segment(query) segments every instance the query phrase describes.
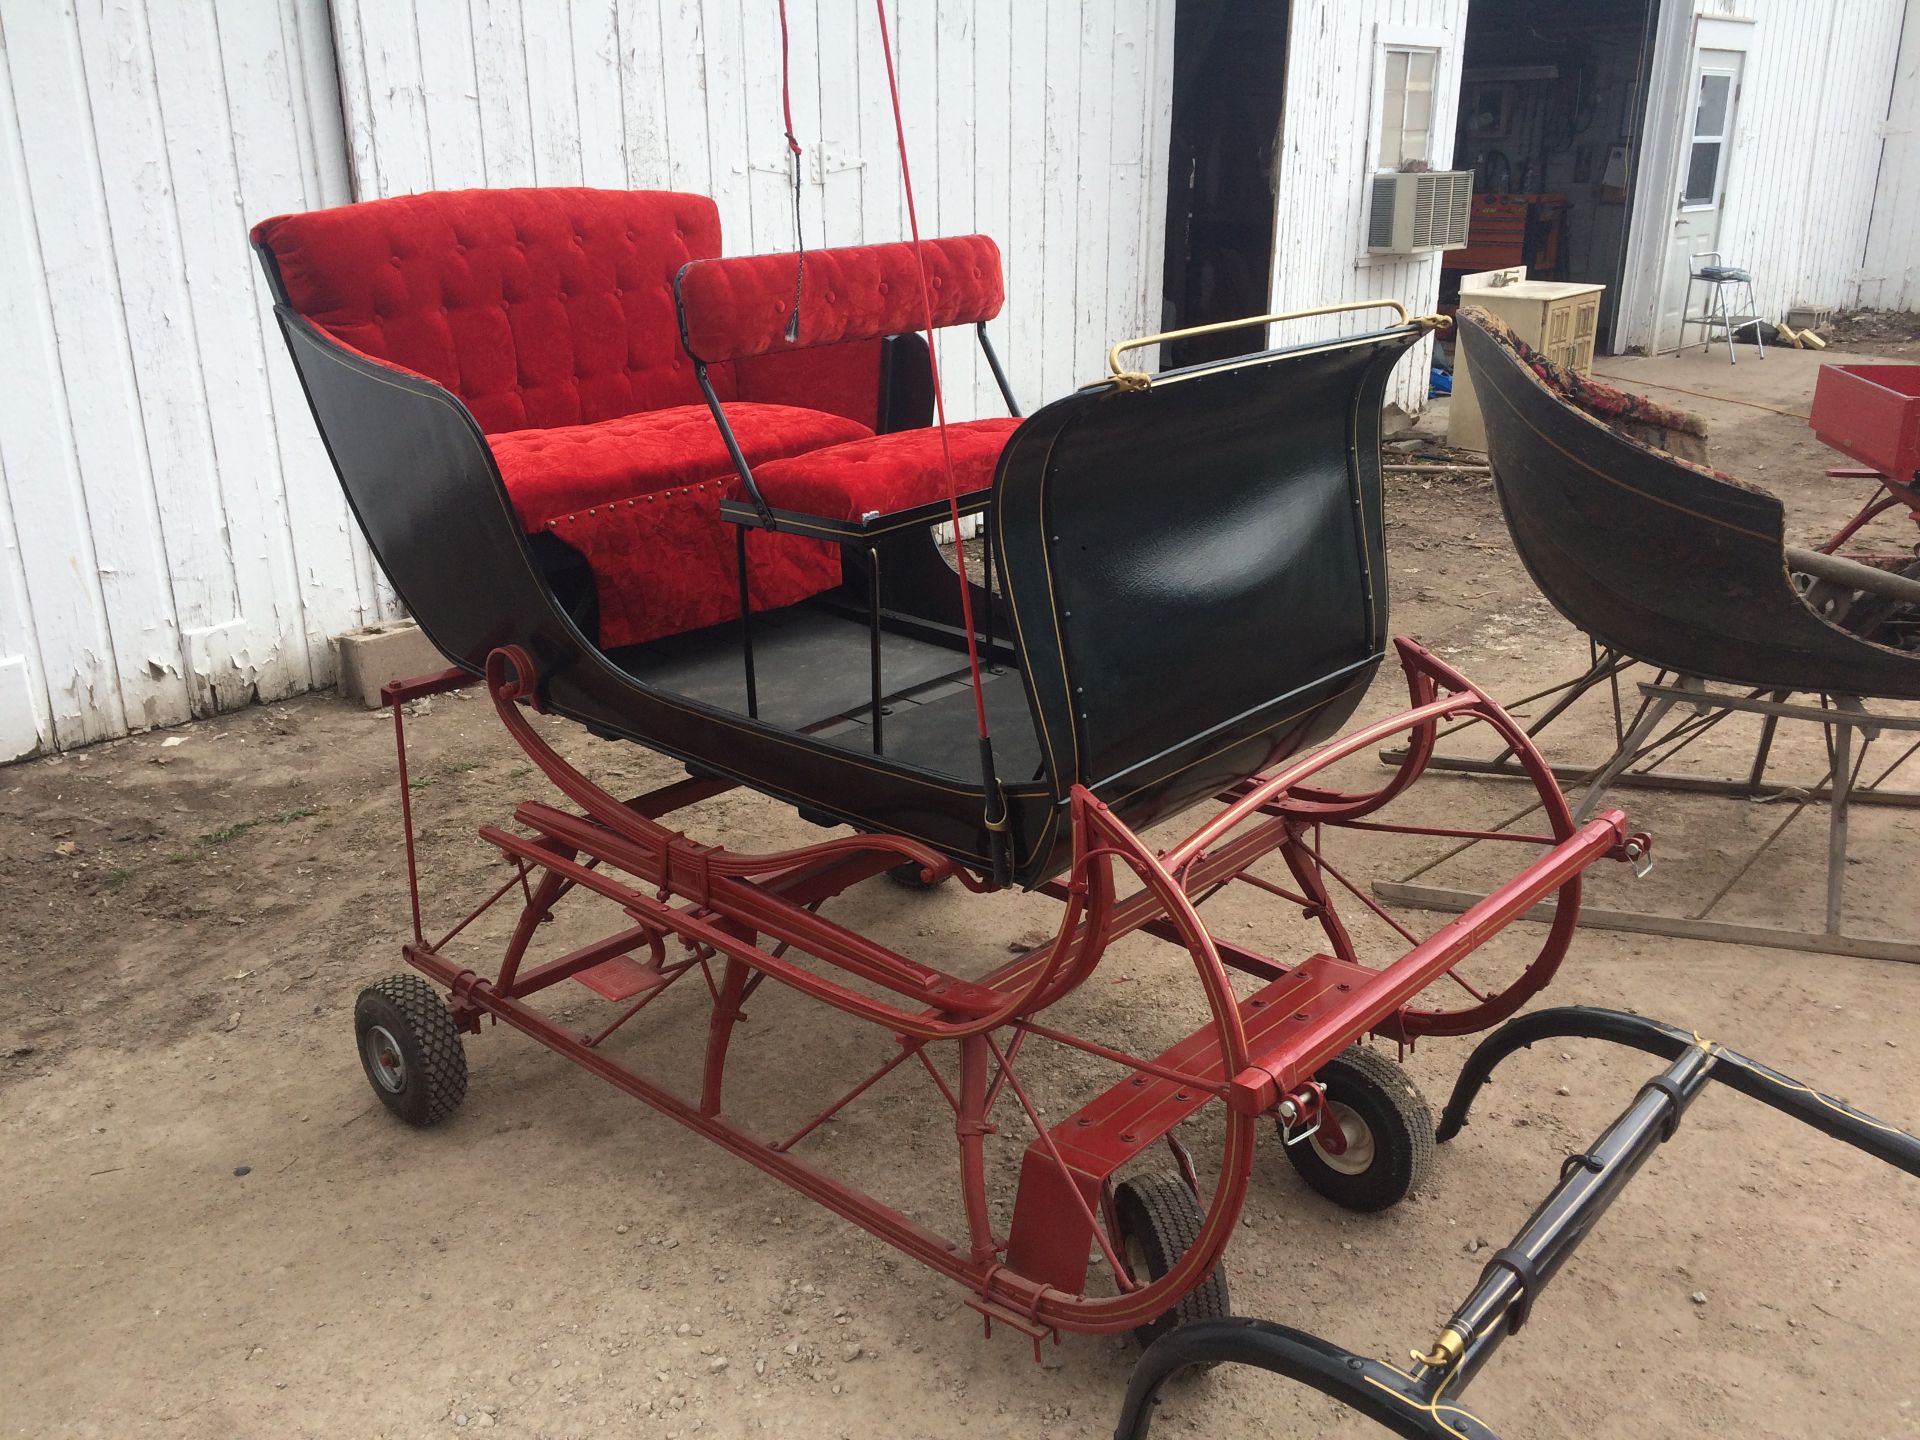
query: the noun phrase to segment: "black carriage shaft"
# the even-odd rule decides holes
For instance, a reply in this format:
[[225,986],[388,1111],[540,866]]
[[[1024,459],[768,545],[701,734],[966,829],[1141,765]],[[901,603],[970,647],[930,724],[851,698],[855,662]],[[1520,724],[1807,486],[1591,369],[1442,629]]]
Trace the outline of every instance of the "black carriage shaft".
[[1508,1245],[1496,1253],[1432,1350],[1410,1372],[1353,1354],[1336,1344],[1290,1327],[1253,1319],[1211,1320],[1181,1326],[1151,1346],[1136,1368],[1116,1433],[1119,1440],[1144,1440],[1165,1379],[1195,1364],[1251,1364],[1318,1389],[1400,1435],[1432,1440],[1495,1440],[1494,1432],[1460,1402],[1461,1395],[1504,1338],[1527,1321],[1532,1303],[1651,1154],[1672,1135],[1685,1111],[1710,1081],[1719,1082],[1906,1172],[1920,1177],[1920,1139],[1746,1056],[1663,1022],[1608,1009],[1574,1006],[1545,1009],[1510,1021],[1478,1044],[1462,1069],[1435,1135],[1443,1143],[1458,1134],[1479,1091],[1506,1057],[1543,1040],[1582,1036],[1638,1048],[1669,1060],[1586,1152],[1568,1157],[1557,1185]]
[[[1704,1044],[1694,1033],[1658,1020],[1599,1007],[1569,1006],[1547,1008],[1512,1020],[1477,1045],[1460,1073],[1436,1130],[1437,1141],[1449,1141],[1467,1124],[1471,1105],[1498,1065],[1516,1051],[1548,1039],[1589,1038],[1627,1046],[1672,1059]],[[1741,1053],[1716,1044],[1711,1047],[1716,1062],[1708,1078],[1916,1176],[1920,1176],[1920,1139]]]
[[1534,1300],[1585,1239],[1617,1196],[1661,1144],[1671,1137],[1686,1109],[1705,1087],[1717,1062],[1711,1051],[1695,1045],[1650,1081],[1586,1152],[1567,1157],[1557,1186],[1535,1210],[1510,1244],[1495,1252],[1472,1293],[1453,1313],[1440,1344],[1416,1377],[1433,1394],[1444,1387],[1457,1394],[1490,1358],[1502,1340],[1525,1324]]

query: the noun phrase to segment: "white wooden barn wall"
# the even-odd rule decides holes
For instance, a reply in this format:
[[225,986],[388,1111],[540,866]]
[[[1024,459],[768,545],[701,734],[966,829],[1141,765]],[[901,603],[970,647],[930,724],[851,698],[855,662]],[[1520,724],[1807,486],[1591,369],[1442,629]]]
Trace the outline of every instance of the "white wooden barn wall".
[[[792,221],[779,114],[777,12],[768,0],[0,0],[0,331],[10,380],[0,394],[0,759],[109,737],[330,682],[329,636],[392,611],[392,601],[342,503],[273,325],[244,231],[255,218],[363,197],[458,185],[565,184],[688,188],[717,198],[730,252],[788,248]],[[1112,339],[1158,328],[1174,0],[907,0],[891,10],[923,231],[993,233],[1005,252],[1010,304],[995,331],[1018,391],[1029,405],[1098,375]],[[802,191],[808,244],[891,240],[907,233],[876,26],[867,0],[792,0],[796,126],[809,152]],[[970,344],[944,346],[956,417],[998,405]]]
[[[713,196],[730,254],[792,249],[793,201],[781,112],[778,9],[766,0],[333,0],[356,191],[364,197],[461,186],[560,185],[681,189]],[[1017,395],[1029,408],[1104,373],[1106,349],[1117,339],[1159,329],[1174,0],[893,0],[889,12],[922,234],[987,232],[1002,246],[1008,306],[992,330]],[[888,242],[908,235],[877,17],[871,0],[789,0],[795,130],[806,152],[801,189],[807,245]],[[940,350],[951,416],[1005,413],[970,336],[947,335]]]
[[0,0],[0,350],[6,357],[0,416],[0,761],[294,692],[330,679],[326,637],[367,619],[379,603],[373,569],[342,502],[271,320],[245,235],[250,218],[347,199],[344,151],[323,0]]
[[1920,310],[1920,3],[1909,7],[1899,49],[1863,263],[1857,303],[1874,308]]
[[[1277,312],[1352,300],[1400,300],[1416,315],[1433,311],[1439,298],[1440,256],[1372,257],[1365,250],[1365,217],[1372,163],[1374,66],[1381,38],[1430,38],[1442,47],[1432,126],[1437,166],[1449,163],[1460,80],[1460,46],[1469,0],[1380,0],[1365,5],[1346,0],[1293,0],[1288,44],[1284,126],[1281,138],[1272,299]],[[1424,407],[1432,342],[1422,340],[1399,365],[1387,398],[1411,413]],[[1274,328],[1274,343],[1374,328],[1391,316],[1365,315],[1288,323]]]
[[1858,291],[1902,20],[1903,0],[1699,0],[1698,14],[1753,19],[1719,245],[1730,261],[1753,271],[1759,312],[1777,318],[1795,303],[1837,307],[1852,304]]

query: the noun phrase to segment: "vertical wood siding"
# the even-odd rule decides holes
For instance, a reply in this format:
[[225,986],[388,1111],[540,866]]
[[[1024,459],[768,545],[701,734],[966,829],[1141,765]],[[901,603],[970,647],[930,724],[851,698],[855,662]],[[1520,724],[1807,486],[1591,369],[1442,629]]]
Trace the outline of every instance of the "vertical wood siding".
[[[356,193],[364,197],[438,188],[539,183],[685,189],[714,196],[729,253],[792,249],[793,200],[781,112],[778,10],[770,0],[333,0]],[[888,7],[922,233],[986,232],[1003,247],[1009,304],[992,331],[1018,395],[1028,408],[1098,376],[1113,340],[1159,328],[1174,0],[897,0]],[[879,30],[870,0],[789,0],[795,129],[805,149],[801,205],[807,245],[899,240],[908,233]],[[954,418],[1002,413],[998,392],[969,335],[942,338],[943,373]]]
[[[1383,0],[1359,5],[1347,0],[1293,0],[1288,43],[1286,87],[1277,190],[1279,199],[1272,292],[1275,310],[1292,310],[1351,300],[1399,300],[1417,315],[1433,311],[1439,297],[1440,255],[1405,258],[1368,256],[1365,246],[1365,219],[1372,160],[1372,98],[1380,25],[1444,32],[1451,42],[1442,51],[1433,122],[1435,166],[1449,164],[1460,80],[1460,46],[1469,0]],[[1412,413],[1424,406],[1432,343],[1424,339],[1398,367],[1387,399]],[[1276,328],[1274,342],[1345,333],[1378,325],[1387,315],[1365,315],[1295,322]]]
[[0,327],[8,373],[0,394],[0,759],[107,737],[260,698],[279,698],[331,678],[326,636],[367,619],[381,604],[372,566],[339,496],[273,324],[245,236],[250,218],[347,199],[343,141],[324,0],[0,0]]
[[1852,303],[1859,288],[1902,22],[1903,0],[1700,0],[1699,15],[1752,18],[1719,246],[1729,261],[1753,271],[1758,308],[1768,318],[1780,319],[1794,303],[1838,307]]
[[1857,303],[1875,308],[1920,310],[1920,14],[1910,9],[1903,29],[1890,103],[1886,115],[1883,150],[1880,158]]
[[[1842,307],[1879,295],[1879,277],[1892,275],[1895,288],[1883,303],[1901,303],[1898,286],[1912,246],[1911,231],[1892,228],[1920,207],[1920,169],[1908,180],[1905,169],[1920,163],[1888,121],[1897,65],[1912,68],[1912,44],[1900,61],[1905,0],[1698,0],[1684,16],[1752,22],[1738,27],[1746,55],[1718,245],[1728,261],[1752,271],[1759,313],[1777,321],[1794,305]],[[1693,26],[1664,24],[1654,83],[1671,91],[1655,95],[1649,113],[1649,149],[1635,200],[1629,283],[1617,339],[1623,348],[1644,348],[1654,342],[1661,281],[1691,106]],[[1911,198],[1900,202],[1903,181]],[[1905,102],[1920,108],[1920,94]]]
[[[551,184],[681,188],[714,196],[731,253],[788,249],[794,238],[773,0],[0,0],[0,333],[10,365],[0,393],[0,758],[98,739],[330,681],[329,635],[391,611],[392,600],[345,510],[280,345],[244,238],[247,222],[275,212],[433,188]],[[993,233],[1005,253],[1009,306],[994,330],[1017,391],[1030,407],[1098,376],[1114,339],[1159,329],[1175,0],[894,0],[890,13],[923,231]],[[1920,34],[1901,35],[1901,0],[1695,0],[1700,13],[1754,19],[1723,247],[1758,275],[1761,304],[1919,304]],[[1276,161],[1275,309],[1375,298],[1433,307],[1439,259],[1371,259],[1363,252],[1375,63],[1382,26],[1445,37],[1434,129],[1442,161],[1454,130],[1467,0],[1292,0],[1283,131]],[[795,125],[807,150],[800,189],[808,245],[900,239],[907,227],[877,24],[868,0],[790,0]],[[941,350],[956,418],[999,410],[989,371],[957,335]],[[1424,402],[1427,346],[1398,372],[1390,398],[1412,411]],[[1337,333],[1359,319],[1289,325],[1274,340]]]

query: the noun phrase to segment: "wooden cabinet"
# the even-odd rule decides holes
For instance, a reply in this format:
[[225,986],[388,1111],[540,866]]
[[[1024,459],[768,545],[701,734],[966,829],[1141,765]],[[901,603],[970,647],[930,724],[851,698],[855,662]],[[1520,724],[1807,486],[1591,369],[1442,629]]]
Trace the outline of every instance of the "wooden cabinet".
[[[1481,307],[1503,320],[1520,337],[1556,363],[1578,374],[1592,371],[1599,308],[1604,286],[1594,284],[1527,280],[1524,266],[1463,276],[1459,305]],[[1463,350],[1456,347],[1453,391],[1449,414],[1448,443],[1457,448],[1485,451],[1485,429]]]

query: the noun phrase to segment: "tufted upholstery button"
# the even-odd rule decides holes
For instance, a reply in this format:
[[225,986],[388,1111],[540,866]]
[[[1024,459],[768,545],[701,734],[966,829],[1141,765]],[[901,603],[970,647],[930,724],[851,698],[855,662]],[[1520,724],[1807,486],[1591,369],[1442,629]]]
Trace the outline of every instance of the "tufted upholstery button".
[[[281,259],[291,306],[386,360],[438,379],[465,400],[485,433],[599,422],[634,412],[701,402],[689,365],[679,360],[670,278],[684,260],[716,256],[722,248],[716,208],[706,199],[649,192],[600,192],[553,189],[400,196],[309,216],[283,217],[260,226],[255,235]],[[731,375],[716,376],[725,400],[735,399]],[[599,327],[581,325],[579,310],[590,304]],[[514,381],[517,362],[538,372]],[[713,425],[702,403],[700,425]]]

